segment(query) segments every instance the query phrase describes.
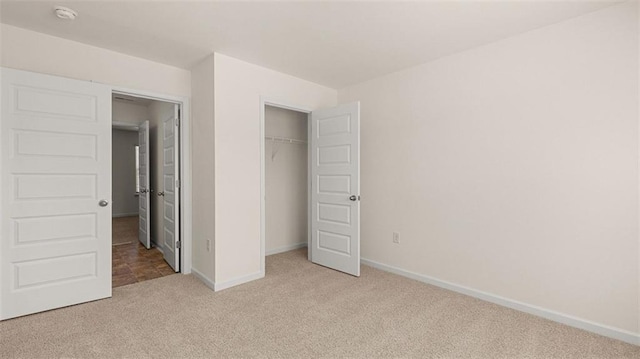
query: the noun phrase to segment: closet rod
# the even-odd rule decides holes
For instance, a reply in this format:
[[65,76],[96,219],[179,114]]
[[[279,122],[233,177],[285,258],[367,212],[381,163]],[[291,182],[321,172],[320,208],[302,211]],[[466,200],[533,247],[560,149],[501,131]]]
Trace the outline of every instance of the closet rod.
[[282,137],[265,136],[265,139],[275,142],[287,143],[292,144],[305,144],[308,142],[307,141],[295,139],[288,138]]

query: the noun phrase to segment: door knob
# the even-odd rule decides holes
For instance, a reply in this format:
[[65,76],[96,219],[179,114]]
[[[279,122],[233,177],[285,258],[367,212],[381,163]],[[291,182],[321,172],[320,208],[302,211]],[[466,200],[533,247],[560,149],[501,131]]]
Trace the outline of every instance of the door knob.
[[157,195],[160,196],[164,196],[164,192],[158,192]]
[[354,201],[355,201],[359,200],[359,196],[353,195],[352,194],[349,198],[349,200]]
[[98,206],[105,207],[110,203],[106,200],[102,199],[103,200],[100,200],[98,204],[100,205]]

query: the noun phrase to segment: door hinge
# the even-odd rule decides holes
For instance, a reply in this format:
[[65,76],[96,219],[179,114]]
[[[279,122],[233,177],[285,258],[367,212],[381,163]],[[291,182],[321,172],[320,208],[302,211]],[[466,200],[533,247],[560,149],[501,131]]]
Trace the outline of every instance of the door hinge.
[[180,123],[180,118],[178,117],[175,122],[176,127],[179,127]]
[[181,241],[176,241],[176,248],[179,249],[181,248]]
[[176,179],[176,188],[180,188],[181,186],[180,180],[178,179]]

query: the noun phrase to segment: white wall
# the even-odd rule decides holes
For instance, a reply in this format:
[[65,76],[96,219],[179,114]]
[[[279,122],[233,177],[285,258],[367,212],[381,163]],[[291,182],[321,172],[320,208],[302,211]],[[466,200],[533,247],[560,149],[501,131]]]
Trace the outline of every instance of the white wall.
[[[622,332],[639,333],[638,152],[638,15],[635,2],[629,2],[340,90],[339,102],[362,101],[362,256],[374,261],[613,328]],[[392,243],[393,230],[401,233],[400,245]]]
[[131,103],[114,100],[112,103],[112,121],[117,122],[125,123],[134,124],[138,125],[148,119],[148,107],[140,104]]
[[[193,198],[193,269],[211,283],[214,279],[214,247],[215,231],[214,202],[215,198],[214,183],[215,164],[214,159],[214,56],[213,54],[192,68],[192,115],[193,131],[192,136],[193,186],[195,190]],[[212,241],[207,249],[207,240]]]
[[261,276],[260,227],[260,96],[283,101],[311,109],[333,106],[336,102],[337,91],[287,75],[216,53],[214,81],[215,87],[215,266],[215,283],[223,286],[227,283],[237,283]]
[[12,68],[62,76],[71,78],[98,82],[111,85],[172,95],[185,96],[190,96],[190,71],[96,47],[4,24],[0,24],[0,31],[1,48],[0,61],[2,66]]
[[[265,141],[265,197],[266,221],[265,225],[266,233],[265,244],[267,253],[280,251],[307,244],[308,230],[307,224],[308,192],[307,172],[308,168],[307,145],[275,143],[271,141]],[[282,137],[307,141],[307,132],[308,114],[270,106],[266,106],[265,115],[265,136]]]
[[137,131],[133,131],[112,129],[112,213],[113,217],[132,216],[138,214],[139,202],[135,192],[136,177],[135,158],[135,147],[138,143],[138,135]]
[[163,124],[166,119],[174,116],[174,104],[158,101],[152,101],[148,107],[149,118],[150,172],[150,187],[153,191],[150,196],[151,214],[150,230],[153,243],[158,247],[164,249],[164,197],[158,196],[158,193],[164,191],[163,184],[164,143],[163,138]]

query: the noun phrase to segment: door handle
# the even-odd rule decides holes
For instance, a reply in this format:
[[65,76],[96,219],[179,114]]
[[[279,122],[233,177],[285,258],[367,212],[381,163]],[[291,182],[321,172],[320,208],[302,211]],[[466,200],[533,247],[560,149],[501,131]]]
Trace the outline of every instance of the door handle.
[[158,192],[157,195],[160,196],[164,196],[164,192]]
[[358,201],[360,200],[360,196],[352,195],[349,198],[350,201]]
[[100,205],[98,206],[105,207],[110,203],[106,200],[102,199],[103,200],[100,200],[98,204]]

